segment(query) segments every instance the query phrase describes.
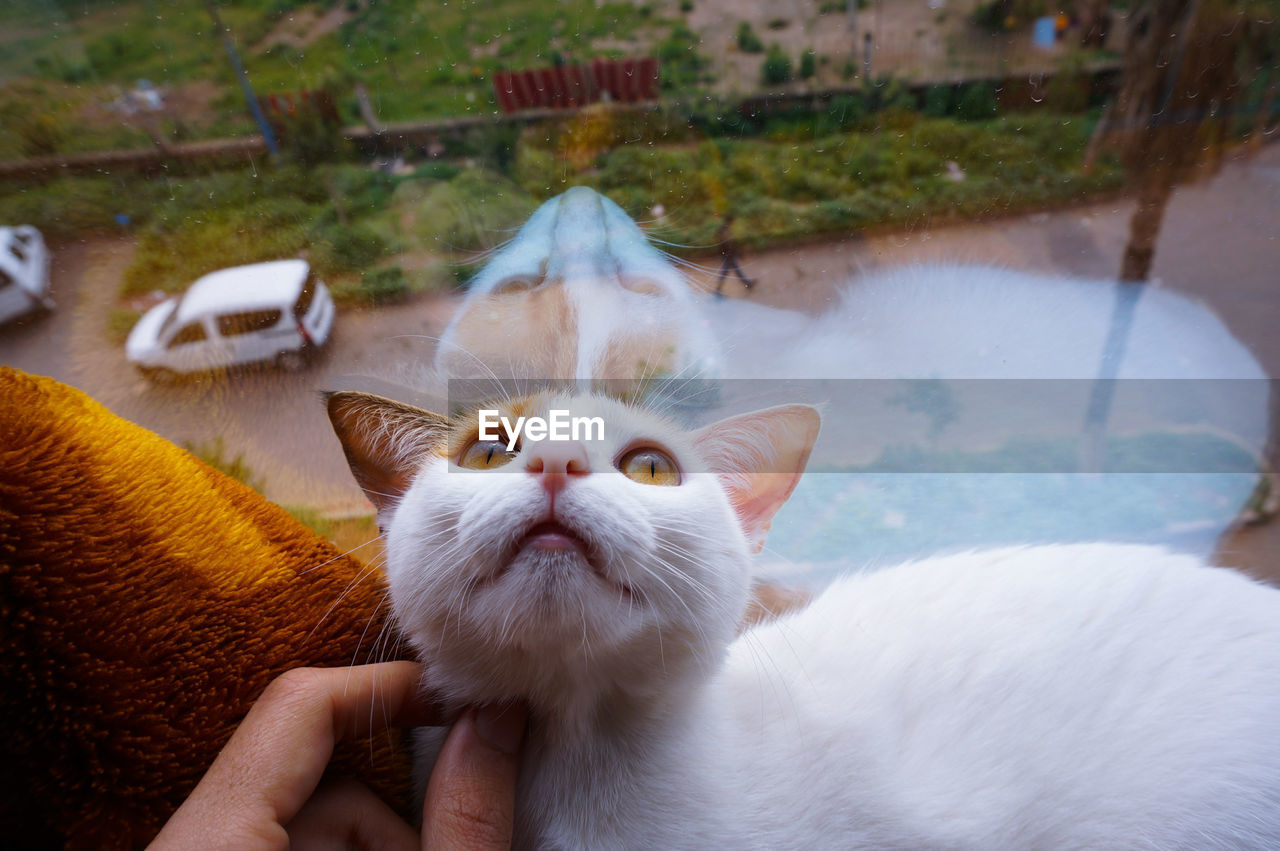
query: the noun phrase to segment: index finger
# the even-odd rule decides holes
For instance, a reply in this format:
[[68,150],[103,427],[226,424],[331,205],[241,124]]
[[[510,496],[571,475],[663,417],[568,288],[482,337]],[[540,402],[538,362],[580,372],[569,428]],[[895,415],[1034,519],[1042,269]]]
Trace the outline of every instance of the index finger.
[[285,673],[268,686],[197,787],[157,839],[163,839],[175,822],[181,828],[185,820],[200,826],[220,823],[221,840],[228,839],[226,814],[235,813],[235,822],[255,832],[262,825],[286,825],[304,804],[322,776],[337,740],[368,735],[391,726],[413,726],[443,723],[438,709],[420,695],[421,666],[410,662],[392,662],[348,668],[300,668]]

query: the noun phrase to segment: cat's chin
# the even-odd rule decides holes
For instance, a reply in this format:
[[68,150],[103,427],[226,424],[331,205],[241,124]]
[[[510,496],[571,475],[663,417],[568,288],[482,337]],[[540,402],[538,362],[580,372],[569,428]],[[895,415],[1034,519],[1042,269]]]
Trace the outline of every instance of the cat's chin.
[[570,594],[574,596],[595,589],[630,603],[633,597],[633,590],[627,583],[613,576],[602,564],[600,555],[584,536],[571,526],[552,519],[533,523],[498,561],[498,569],[481,585],[515,587],[529,595],[531,601],[554,595]]
[[490,582],[496,584],[513,585],[527,594],[530,602],[552,599],[563,602],[594,591],[630,603],[634,592],[627,584],[608,575],[579,539],[554,531],[540,532],[526,539],[510,560]]

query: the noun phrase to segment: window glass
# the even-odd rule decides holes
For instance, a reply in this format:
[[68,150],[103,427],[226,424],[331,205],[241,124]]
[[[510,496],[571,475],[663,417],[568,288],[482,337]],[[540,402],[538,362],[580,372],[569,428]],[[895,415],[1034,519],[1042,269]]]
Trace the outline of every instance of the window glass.
[[200,322],[192,322],[176,332],[168,344],[168,348],[172,348],[187,344],[204,341],[207,337],[204,327]]
[[[161,9],[147,0],[23,0],[0,7],[0,25],[17,34],[0,54],[0,227],[35,226],[48,250],[50,315],[20,319],[52,333],[0,334],[0,362],[66,380],[172,440],[222,440],[229,457],[242,450],[272,499],[342,515],[367,505],[313,405],[316,393],[357,375],[414,387],[448,375],[695,376],[720,380],[940,380],[883,396],[894,417],[858,425],[858,452],[815,453],[814,465],[905,474],[902,460],[1050,476],[1027,458],[1171,457],[1107,444],[1109,433],[1128,437],[1123,394],[1055,415],[1075,430],[974,435],[976,399],[948,380],[1058,380],[1086,383],[1130,376],[1263,381],[1279,369],[1275,179],[1280,119],[1276,4],[1074,0],[1058,6],[1032,0],[862,0],[770,8],[713,0],[416,3],[177,0]],[[1183,544],[1200,528],[1195,551],[1236,558],[1235,510],[1253,511],[1252,487],[1186,482],[1119,498],[979,485],[905,478],[859,488],[830,476],[804,482],[775,525],[761,563],[806,581],[842,559],[880,563],[949,547],[1103,535]],[[306,331],[320,357],[288,369],[217,378],[277,392],[200,394],[212,376],[179,387],[189,407],[150,405],[118,376],[135,374],[126,343],[135,326],[169,339],[177,311],[157,306],[209,273],[250,265],[258,271],[222,281],[238,298],[297,273],[300,258],[309,271],[290,313],[299,319],[332,296],[331,327]],[[1160,415],[1166,430],[1231,431],[1207,413],[1227,409],[1206,386]],[[1277,445],[1254,409],[1233,441],[1259,463],[1273,464]],[[216,318],[218,334],[236,336],[273,326],[283,317],[256,310]],[[546,204],[581,186],[615,207],[566,216]],[[868,521],[812,527],[804,517],[838,503]],[[68,337],[72,321],[86,347],[59,361],[35,341]],[[271,445],[270,435],[298,431],[306,420],[308,453]],[[8,250],[30,263],[37,245],[15,237]],[[844,392],[865,402],[871,388],[848,384]]]
[[[350,600],[379,581],[386,559],[387,495],[413,478],[411,471],[356,480],[322,401],[330,391],[358,390],[442,414],[466,411],[474,393],[519,396],[560,380],[642,401],[687,434],[670,441],[642,433],[597,467],[644,500],[674,498],[687,480],[675,447],[701,442],[726,417],[798,403],[818,408],[822,422],[807,453],[740,441],[723,454],[806,471],[758,512],[731,489],[752,475],[725,476],[733,551],[752,551],[746,572],[804,600],[840,578],[950,553],[1099,542],[1161,547],[1280,585],[1280,116],[1280,0],[366,0],[6,0],[0,3],[0,233],[15,233],[0,261],[0,365],[59,380],[241,481],[368,566]],[[670,587],[628,598],[627,614],[682,591],[694,612],[708,596],[663,562],[688,551],[684,541],[664,540],[644,569]],[[527,475],[516,445],[478,440],[463,451],[469,477]],[[661,523],[640,524],[629,502],[598,525],[618,543],[659,538]],[[492,539],[572,545],[555,523],[499,536]],[[574,597],[567,635],[583,636],[573,655],[600,647]],[[361,647],[392,654],[398,636],[369,622]],[[458,594],[444,625],[462,624],[483,583]],[[333,621],[282,632],[322,643]],[[58,836],[16,846],[109,845]],[[516,609],[494,634],[524,635]],[[383,445],[413,452],[420,432]],[[595,546],[630,557],[645,547]],[[125,776],[120,788],[155,787]]]
[[280,310],[272,309],[220,315],[216,317],[216,326],[219,334],[225,337],[234,336],[268,329],[278,324],[282,314]]
[[293,311],[294,317],[300,319],[306,316],[309,311],[315,296],[316,290],[316,280],[313,272],[308,274],[303,286],[302,290],[294,306]]

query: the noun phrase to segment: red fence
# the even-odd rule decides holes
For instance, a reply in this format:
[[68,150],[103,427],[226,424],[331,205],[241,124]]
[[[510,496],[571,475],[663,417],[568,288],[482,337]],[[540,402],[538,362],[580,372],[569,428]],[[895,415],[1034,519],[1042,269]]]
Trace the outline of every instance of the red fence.
[[341,127],[342,122],[331,92],[324,90],[306,90],[295,93],[277,93],[258,96],[258,101],[267,120],[278,138],[288,132],[290,122],[305,117],[314,117],[324,124],[336,128]]
[[657,59],[650,57],[636,59],[610,60],[597,59],[585,65],[568,65],[514,72],[496,72],[494,80],[496,98],[503,112],[510,113],[529,108],[574,108],[606,99],[617,102],[628,103],[656,100],[659,93],[659,73]]

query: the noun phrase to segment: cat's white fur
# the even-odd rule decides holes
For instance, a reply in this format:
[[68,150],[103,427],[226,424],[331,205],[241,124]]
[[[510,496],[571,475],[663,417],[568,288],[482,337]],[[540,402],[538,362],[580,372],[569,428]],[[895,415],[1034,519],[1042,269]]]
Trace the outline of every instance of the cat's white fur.
[[[462,471],[443,456],[428,453],[402,497],[380,493],[395,618],[424,660],[428,686],[456,705],[521,698],[533,710],[518,794],[517,844],[552,848],[1264,848],[1280,846],[1280,591],[1158,548],[1101,544],[999,550],[937,558],[838,581],[806,610],[733,638],[747,595],[749,558],[815,437],[814,416],[794,407],[751,415],[688,434],[658,417],[604,399],[545,400],[607,418],[606,442],[528,445],[500,470]],[[576,463],[553,501],[557,518],[585,540],[591,559],[521,547],[522,536],[549,511],[544,459]],[[678,488],[631,482],[613,467],[618,455],[636,444],[663,446],[687,473]],[[369,403],[341,397],[329,405],[351,458],[377,462],[378,443],[360,437]],[[414,430],[413,413],[398,409],[374,423]],[[426,735],[421,768],[428,769],[439,737]],[[754,475],[769,458],[782,459],[771,476]]]

